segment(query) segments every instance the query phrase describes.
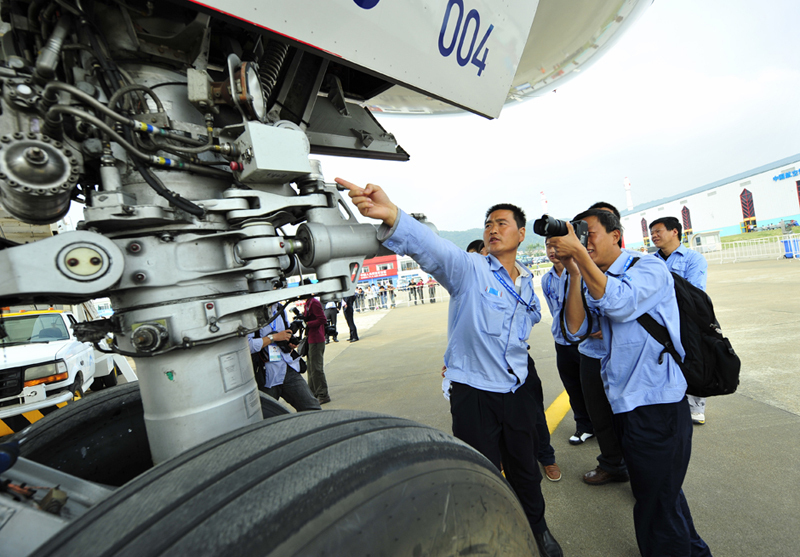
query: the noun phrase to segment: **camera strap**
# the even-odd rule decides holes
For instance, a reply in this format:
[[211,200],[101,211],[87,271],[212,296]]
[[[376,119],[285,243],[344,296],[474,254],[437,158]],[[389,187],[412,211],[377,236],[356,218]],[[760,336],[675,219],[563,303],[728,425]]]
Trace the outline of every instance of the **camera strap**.
[[[532,312],[536,311],[536,308],[523,300],[519,293],[517,293],[516,289],[508,284],[499,273],[498,271],[492,271],[493,274],[508,292],[521,304],[526,307],[528,311]],[[533,301],[534,292],[532,295],[531,301]]]

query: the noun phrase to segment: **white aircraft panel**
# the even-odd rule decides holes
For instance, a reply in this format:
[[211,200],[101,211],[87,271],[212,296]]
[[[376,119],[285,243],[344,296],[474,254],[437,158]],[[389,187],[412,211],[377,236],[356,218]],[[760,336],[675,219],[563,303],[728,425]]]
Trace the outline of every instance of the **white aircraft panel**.
[[505,101],[528,37],[539,0],[204,0],[195,2],[302,42],[387,77],[390,81],[408,86],[489,117],[497,117]]

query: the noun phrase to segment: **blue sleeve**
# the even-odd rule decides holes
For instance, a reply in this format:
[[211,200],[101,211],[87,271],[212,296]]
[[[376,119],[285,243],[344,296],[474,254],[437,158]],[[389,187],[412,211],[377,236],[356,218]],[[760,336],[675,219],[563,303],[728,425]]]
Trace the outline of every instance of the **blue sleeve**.
[[565,331],[566,337],[569,341],[574,342],[579,341],[581,337],[587,334],[588,330],[588,319],[586,316],[578,330],[573,335],[569,330],[567,326]]
[[641,257],[635,266],[619,277],[607,275],[607,282],[604,295],[597,301],[587,292],[587,302],[590,307],[598,308],[603,315],[614,322],[624,322],[633,321],[642,315],[651,311],[662,301],[664,291],[674,291],[674,282],[671,275],[663,261],[654,257]]
[[416,261],[425,272],[431,274],[453,296],[457,295],[465,282],[465,278],[470,275],[474,264],[473,259],[479,259],[480,255],[466,253],[451,242],[440,237],[429,228],[399,209],[396,225],[390,229],[384,225],[379,228],[378,239],[388,248],[400,255],[407,255]]
[[260,337],[256,338],[254,333],[247,334],[249,348],[251,354],[258,352],[263,348],[263,342]]
[[685,274],[684,278],[691,284],[705,291],[707,279],[707,272],[708,264],[705,258],[699,253],[692,251],[687,252],[688,257],[685,268]]
[[[541,321],[541,305],[539,301],[538,297],[534,292],[533,294],[532,302],[531,306],[535,308],[531,316],[533,326]],[[531,287],[533,286],[531,283]]]
[[[585,315],[584,319],[580,327],[574,334],[570,332],[568,327],[565,327],[565,333],[567,340],[574,342],[579,341],[581,337],[597,330],[599,330],[599,318],[597,318],[597,313],[593,311],[592,320],[593,320],[592,327],[592,331],[589,331],[588,315]],[[588,292],[588,289],[585,284],[582,285],[583,295],[587,300],[587,305],[591,298]],[[589,307],[590,311],[594,308]]]

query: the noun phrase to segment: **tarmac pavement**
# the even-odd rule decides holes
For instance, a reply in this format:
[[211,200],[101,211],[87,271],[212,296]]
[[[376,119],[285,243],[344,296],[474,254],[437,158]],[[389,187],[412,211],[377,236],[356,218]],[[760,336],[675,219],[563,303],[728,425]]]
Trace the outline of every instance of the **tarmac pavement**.
[[[736,394],[708,399],[705,426],[694,426],[693,453],[684,487],[697,530],[716,556],[763,556],[786,557],[800,555],[800,380],[800,350],[797,325],[800,317],[800,261],[779,260],[710,266],[708,286],[724,334],[728,336],[742,361],[741,384]],[[345,319],[339,319],[340,342],[326,345],[325,369],[332,400],[324,409],[359,409],[409,418],[450,433],[449,405],[441,393],[442,356],[446,345],[447,301],[355,315],[361,341],[349,344]],[[589,487],[580,480],[583,474],[596,466],[597,446],[594,438],[575,448],[566,441],[575,429],[570,410],[552,434],[552,441],[563,476],[560,482],[543,481],[548,525],[568,556],[626,557],[638,555],[632,520],[633,499],[628,483]],[[563,390],[557,372],[548,310],[544,309],[542,322],[534,327],[530,340],[531,352],[544,385],[545,406],[550,405]]]

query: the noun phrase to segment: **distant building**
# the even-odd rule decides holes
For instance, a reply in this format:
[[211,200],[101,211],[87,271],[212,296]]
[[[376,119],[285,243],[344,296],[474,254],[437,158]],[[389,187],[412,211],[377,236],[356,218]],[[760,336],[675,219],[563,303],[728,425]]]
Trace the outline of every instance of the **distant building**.
[[421,280],[425,283],[428,279],[429,275],[422,270],[419,266],[419,264],[408,256],[403,256],[398,258],[399,266],[398,283],[395,285],[401,288],[406,286],[412,279],[413,281]]
[[674,216],[680,220],[687,235],[701,232],[720,231],[720,236],[738,234],[759,227],[778,224],[780,220],[800,220],[800,153],[743,173],[667,198],[640,205],[621,213],[626,248],[637,249],[643,245],[650,248],[649,226],[652,221],[667,216]]
[[389,284],[387,283],[397,284],[398,270],[398,256],[394,254],[387,256],[382,256],[364,260],[360,277],[359,278],[359,286],[366,284],[379,283]]

